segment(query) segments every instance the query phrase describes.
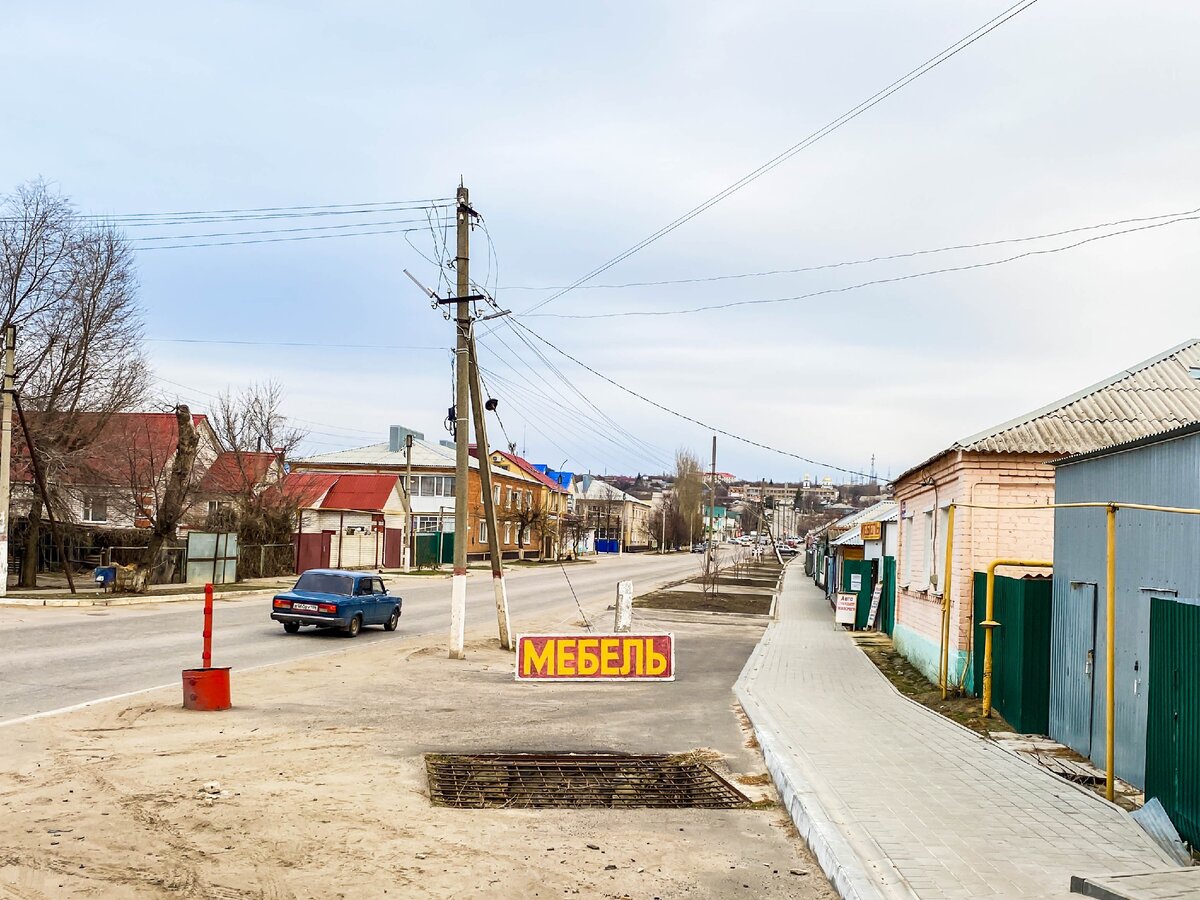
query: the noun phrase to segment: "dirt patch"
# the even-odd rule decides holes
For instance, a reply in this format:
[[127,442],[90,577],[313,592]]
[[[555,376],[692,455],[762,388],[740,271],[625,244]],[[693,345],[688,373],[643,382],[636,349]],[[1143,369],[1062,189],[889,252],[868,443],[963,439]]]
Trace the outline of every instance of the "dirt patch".
[[715,594],[707,594],[700,592],[666,591],[656,591],[641,597],[633,603],[635,607],[655,609],[667,609],[729,613],[765,615],[769,612],[772,599],[771,595],[720,592]]
[[864,633],[854,635],[854,639],[867,656],[902,694],[986,737],[993,732],[1012,732],[1012,727],[994,709],[990,718],[984,719],[981,715],[980,701],[976,698],[964,696],[953,696],[943,699],[940,688],[932,683],[896,650],[890,638],[880,633]]
[[751,808],[723,810],[461,810],[430,806],[423,754],[496,750],[684,753],[711,766],[728,781],[763,771],[762,757],[748,752],[726,698],[755,636],[707,624],[678,626],[679,677],[670,684],[600,685],[515,683],[512,658],[483,631],[472,632],[467,661],[447,661],[442,641],[417,637],[355,646],[331,655],[233,675],[234,709],[214,714],[181,710],[177,688],[5,728],[0,748],[0,895],[25,898],[118,897],[294,898],[697,897],[747,896],[831,900],[835,895],[779,810],[770,785],[746,789]]

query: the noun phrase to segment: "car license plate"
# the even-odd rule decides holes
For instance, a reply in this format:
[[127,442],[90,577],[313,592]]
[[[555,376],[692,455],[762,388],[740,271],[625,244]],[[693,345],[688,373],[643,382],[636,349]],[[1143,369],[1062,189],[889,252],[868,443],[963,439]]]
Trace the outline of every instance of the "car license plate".
[[318,605],[310,603],[293,603],[292,609],[300,611],[310,611],[314,612],[318,610]]

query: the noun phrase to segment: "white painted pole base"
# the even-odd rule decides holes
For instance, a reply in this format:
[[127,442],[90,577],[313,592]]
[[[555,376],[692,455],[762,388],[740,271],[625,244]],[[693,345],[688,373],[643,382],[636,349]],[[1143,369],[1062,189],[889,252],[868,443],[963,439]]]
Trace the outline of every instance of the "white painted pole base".
[[632,620],[633,610],[632,606],[633,596],[633,581],[618,581],[615,609],[614,632],[619,633],[629,633],[632,629]]
[[506,586],[502,572],[495,572],[493,576],[493,583],[497,613],[501,648],[505,650],[514,650],[514,645],[509,616],[509,610]]
[[449,658],[454,659],[465,659],[464,641],[467,588],[467,577],[465,573],[456,572],[452,577],[452,595]]

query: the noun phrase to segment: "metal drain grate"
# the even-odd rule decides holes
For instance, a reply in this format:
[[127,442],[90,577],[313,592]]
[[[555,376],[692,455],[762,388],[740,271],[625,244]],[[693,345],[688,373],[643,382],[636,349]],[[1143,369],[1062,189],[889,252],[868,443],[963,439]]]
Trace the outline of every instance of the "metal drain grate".
[[748,805],[748,799],[705,764],[688,756],[595,754],[508,754],[440,755],[425,756],[431,796],[434,805],[462,808],[734,808]]

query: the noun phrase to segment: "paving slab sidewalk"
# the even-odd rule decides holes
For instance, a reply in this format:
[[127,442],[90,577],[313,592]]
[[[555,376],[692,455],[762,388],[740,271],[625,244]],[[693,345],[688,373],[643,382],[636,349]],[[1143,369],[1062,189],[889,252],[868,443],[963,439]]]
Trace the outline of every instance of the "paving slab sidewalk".
[[900,695],[834,620],[825,597],[796,566],[786,573],[777,605],[777,616],[744,669],[734,690],[755,727],[769,767],[792,817],[843,898],[1070,897],[1071,876],[1173,868],[1174,864],[1123,810],[1022,760],[1010,752]]

